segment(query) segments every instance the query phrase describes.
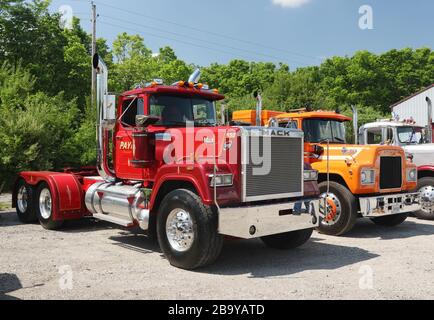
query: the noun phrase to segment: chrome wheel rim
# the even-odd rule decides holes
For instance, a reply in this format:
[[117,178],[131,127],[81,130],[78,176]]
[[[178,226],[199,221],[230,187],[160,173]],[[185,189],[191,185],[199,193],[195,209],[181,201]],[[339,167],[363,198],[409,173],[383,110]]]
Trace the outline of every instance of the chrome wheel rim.
[[41,191],[39,198],[39,206],[41,217],[46,220],[47,220],[51,217],[52,209],[52,201],[51,194],[49,189],[46,188]]
[[326,200],[326,208],[325,217],[321,219],[321,224],[327,226],[331,226],[335,224],[336,224],[340,217],[342,212],[342,205],[339,199],[335,194],[331,193],[327,194],[328,193],[321,194],[321,198]]
[[422,210],[426,212],[431,214],[434,213],[434,186],[425,186],[419,190],[421,196],[421,200]]
[[27,211],[28,205],[28,194],[26,186],[22,185],[20,188],[17,195],[17,205],[20,212],[23,213]]
[[194,240],[194,234],[193,221],[190,214],[186,211],[182,209],[174,209],[169,213],[166,223],[166,233],[169,243],[174,250],[178,252],[183,252],[188,251],[192,247]]

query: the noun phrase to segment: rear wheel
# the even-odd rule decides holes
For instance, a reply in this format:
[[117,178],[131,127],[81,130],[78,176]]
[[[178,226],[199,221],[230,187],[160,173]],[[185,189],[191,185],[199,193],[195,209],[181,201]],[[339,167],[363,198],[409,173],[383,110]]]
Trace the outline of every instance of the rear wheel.
[[390,227],[394,227],[399,225],[406,221],[406,220],[408,216],[409,215],[407,213],[399,214],[381,217],[371,219],[374,223],[381,226]]
[[29,223],[36,222],[37,218],[35,212],[33,203],[34,203],[34,189],[23,180],[22,179],[18,182],[17,191],[17,196],[15,201],[15,205],[18,218],[23,223]]
[[55,221],[53,215],[53,209],[52,194],[48,184],[44,182],[37,187],[35,201],[36,213],[40,223],[45,229],[50,230],[57,230],[63,225],[63,221]]
[[320,226],[318,227],[318,231],[324,234],[338,236],[342,235],[350,231],[354,226],[358,217],[356,199],[352,193],[345,187],[335,182],[330,182],[330,191],[327,196],[327,182],[322,182],[319,186],[322,198],[326,198],[327,205],[326,216],[325,218],[320,218]]
[[275,235],[263,237],[261,239],[268,247],[280,250],[284,250],[293,249],[301,246],[307,242],[311,237],[314,229],[307,229],[305,230],[301,230]]
[[418,183],[418,189],[421,195],[421,199],[422,209],[414,213],[419,219],[430,220],[434,220],[434,177],[426,177],[420,179]]
[[206,266],[214,262],[220,254],[223,243],[223,237],[218,232],[218,215],[215,209],[203,204],[201,198],[191,191],[182,189],[169,193],[164,199],[160,208],[157,219],[157,231],[158,241],[161,249],[171,264],[176,267],[184,269],[191,270]]

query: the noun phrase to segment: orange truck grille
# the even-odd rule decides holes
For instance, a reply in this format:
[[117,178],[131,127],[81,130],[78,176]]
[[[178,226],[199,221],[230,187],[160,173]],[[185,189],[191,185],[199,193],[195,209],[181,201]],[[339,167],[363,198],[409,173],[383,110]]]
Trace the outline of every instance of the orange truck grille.
[[384,190],[385,189],[396,189],[401,188],[403,180],[402,173],[402,157],[381,157],[380,168],[380,189]]

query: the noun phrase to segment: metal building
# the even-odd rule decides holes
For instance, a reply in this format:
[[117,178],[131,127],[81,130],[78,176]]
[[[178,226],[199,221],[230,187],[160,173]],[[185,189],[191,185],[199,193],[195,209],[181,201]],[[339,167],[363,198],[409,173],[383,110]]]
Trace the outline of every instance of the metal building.
[[394,115],[398,116],[400,120],[411,119],[411,118],[415,121],[417,125],[422,127],[426,127],[428,123],[428,105],[426,99],[428,96],[434,103],[434,84],[397,103],[391,106],[392,111]]

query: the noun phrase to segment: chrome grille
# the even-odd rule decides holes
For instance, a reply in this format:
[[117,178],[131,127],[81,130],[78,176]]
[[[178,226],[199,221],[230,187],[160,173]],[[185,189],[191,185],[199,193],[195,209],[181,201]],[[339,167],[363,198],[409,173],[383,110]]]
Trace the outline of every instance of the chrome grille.
[[[282,132],[289,136],[280,136],[248,135],[244,140],[246,151],[246,158],[248,157],[250,161],[245,162],[244,169],[244,200],[248,202],[273,199],[280,199],[292,197],[298,197],[303,195],[303,168],[304,170],[303,155],[304,151],[303,144],[303,134],[298,130],[283,130]],[[256,155],[263,159],[263,163],[258,164],[254,160]]]

